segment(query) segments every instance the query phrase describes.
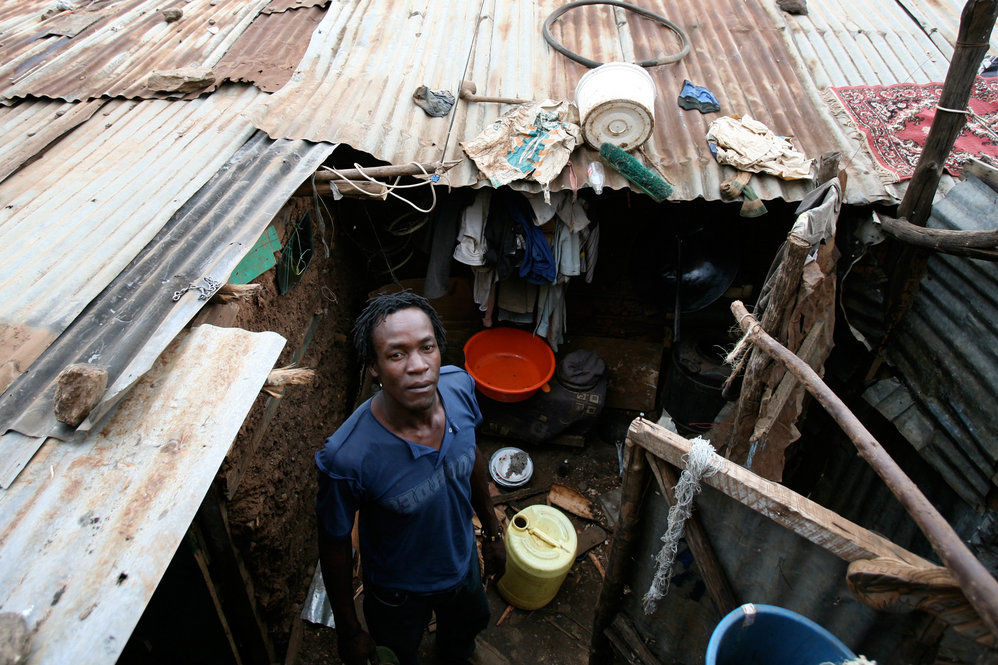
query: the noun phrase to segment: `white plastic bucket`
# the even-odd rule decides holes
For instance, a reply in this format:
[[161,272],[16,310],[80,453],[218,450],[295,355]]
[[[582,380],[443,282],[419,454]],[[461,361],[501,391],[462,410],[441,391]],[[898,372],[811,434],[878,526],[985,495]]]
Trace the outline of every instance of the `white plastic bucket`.
[[581,119],[583,136],[588,144],[597,150],[603,142],[609,142],[626,151],[632,151],[648,140],[654,127],[654,102],[657,92],[653,79],[643,67],[627,62],[612,62],[590,70],[578,82],[575,95]]

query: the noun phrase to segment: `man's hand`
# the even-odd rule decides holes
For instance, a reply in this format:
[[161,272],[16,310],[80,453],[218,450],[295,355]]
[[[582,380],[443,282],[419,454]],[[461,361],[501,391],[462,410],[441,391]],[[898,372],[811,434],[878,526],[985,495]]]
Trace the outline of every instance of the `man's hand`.
[[497,540],[493,542],[484,541],[482,544],[482,552],[484,563],[485,578],[493,577],[497,580],[502,577],[505,572],[506,562],[506,553],[505,546],[502,540]]
[[381,661],[378,657],[376,644],[371,636],[367,632],[361,631],[351,635],[339,635],[338,640],[338,648],[340,659],[347,665],[379,665]]

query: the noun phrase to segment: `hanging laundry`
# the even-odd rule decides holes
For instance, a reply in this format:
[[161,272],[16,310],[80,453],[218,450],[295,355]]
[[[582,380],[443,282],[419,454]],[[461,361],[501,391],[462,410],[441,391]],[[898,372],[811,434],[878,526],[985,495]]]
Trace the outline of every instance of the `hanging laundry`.
[[457,244],[453,253],[453,258],[462,263],[472,266],[481,266],[485,264],[486,241],[485,234],[485,225],[488,211],[491,200],[491,189],[481,189],[471,205],[465,208],[461,216],[460,229],[457,236]]
[[519,275],[532,284],[550,284],[554,282],[557,276],[556,265],[552,250],[543,231],[534,224],[534,215],[529,203],[524,196],[517,192],[513,192],[508,198],[508,212],[522,227],[525,235],[526,245],[522,261],[520,266]]
[[580,232],[582,248],[580,252],[580,269],[584,275],[584,279],[587,284],[592,282],[598,255],[599,237],[599,222],[593,221],[588,227],[581,230]]
[[566,283],[539,286],[537,324],[534,331],[535,335],[545,337],[553,350],[557,351],[559,345],[563,342],[567,316],[565,301],[565,295]]
[[741,170],[772,175],[788,180],[809,178],[811,162],[804,154],[795,150],[789,138],[778,136],[764,124],[750,117],[724,116],[710,123],[707,134],[708,145],[719,163],[732,165]]
[[485,248],[484,259],[485,265],[495,268],[498,280],[502,281],[517,274],[525,253],[527,243],[523,227],[509,212],[508,200],[511,194],[510,190],[497,190],[491,197],[485,228]]

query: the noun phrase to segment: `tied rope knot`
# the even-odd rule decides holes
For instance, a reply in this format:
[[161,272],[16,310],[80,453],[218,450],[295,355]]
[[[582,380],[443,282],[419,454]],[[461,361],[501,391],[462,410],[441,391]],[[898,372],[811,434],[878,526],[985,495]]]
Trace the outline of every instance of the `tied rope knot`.
[[646,615],[652,614],[656,609],[658,601],[665,596],[668,590],[672,570],[678,550],[678,543],[683,534],[685,521],[692,515],[692,504],[694,497],[701,492],[700,481],[717,473],[720,467],[720,459],[712,445],[705,438],[697,437],[692,441],[690,452],[684,457],[686,465],[674,489],[675,500],[668,514],[666,531],[660,539],[663,544],[656,558],[657,568],[651,584],[642,601],[642,605]]

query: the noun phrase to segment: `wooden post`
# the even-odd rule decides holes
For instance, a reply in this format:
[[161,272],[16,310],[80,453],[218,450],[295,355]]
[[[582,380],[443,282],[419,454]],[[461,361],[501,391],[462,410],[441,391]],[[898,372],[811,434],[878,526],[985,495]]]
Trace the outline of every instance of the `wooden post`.
[[[968,0],[962,12],[955,49],[941,93],[936,114],[914,172],[898,210],[897,217],[906,219],[915,226],[924,227],[930,215],[932,204],[944,166],[956,139],[966,122],[964,111],[967,107],[980,63],[989,49],[989,40],[998,15],[998,0]],[[924,272],[928,253],[905,246],[898,251],[893,267],[885,304],[887,316],[888,335],[909,308]]]
[[[784,255],[781,261],[762,316],[762,324],[767,331],[780,338],[784,337],[782,328],[788,314],[793,307],[802,277],[803,265],[810,248],[808,242],[794,235],[788,235]],[[749,351],[747,365],[734,419],[725,450],[725,456],[742,463],[747,457],[751,443],[750,439],[758,417],[764,386],[762,374],[772,361],[765,354]]]
[[243,665],[269,665],[276,662],[275,652],[268,636],[265,624],[257,613],[250,578],[231,538],[224,506],[218,489],[213,484],[198,511],[196,520],[204,539],[205,547],[209,557],[211,578],[219,585],[221,604]]
[[730,306],[737,321],[756,346],[782,363],[801,380],[807,389],[822,405],[854,443],[860,454],[884,481],[915,521],[945,565],[953,574],[967,598],[992,632],[998,637],[998,583],[977,559],[942,516],[888,454],[860,421],[808,365],[769,336],[738,300]]
[[590,651],[590,665],[603,665],[611,661],[610,644],[605,632],[621,608],[626,572],[633,569],[633,554],[648,466],[642,449],[635,445],[628,436],[625,452],[625,469],[623,479],[619,520],[614,530],[607,568],[596,611]]
[[[691,515],[684,527],[686,540],[705,586],[719,614],[723,617],[738,606],[734,593],[704,529],[696,515]],[[666,500],[671,506],[675,504],[674,490],[679,478],[675,467],[647,452],[648,462]]]

